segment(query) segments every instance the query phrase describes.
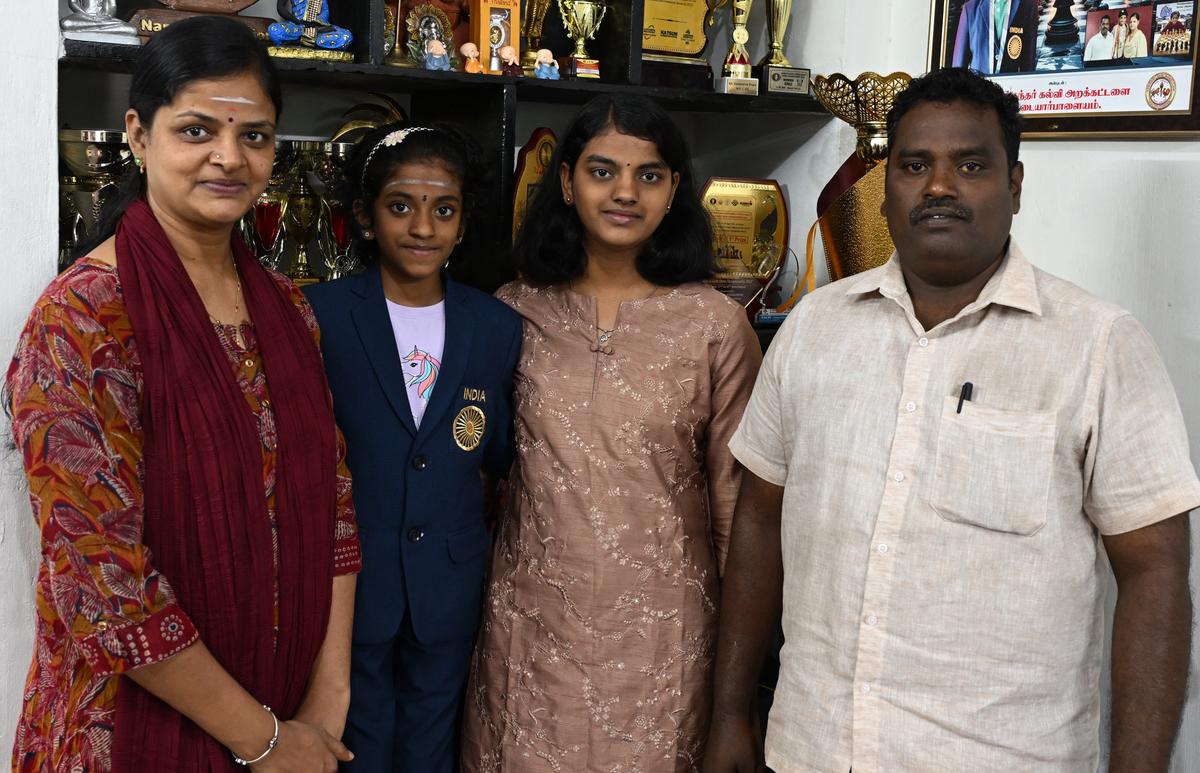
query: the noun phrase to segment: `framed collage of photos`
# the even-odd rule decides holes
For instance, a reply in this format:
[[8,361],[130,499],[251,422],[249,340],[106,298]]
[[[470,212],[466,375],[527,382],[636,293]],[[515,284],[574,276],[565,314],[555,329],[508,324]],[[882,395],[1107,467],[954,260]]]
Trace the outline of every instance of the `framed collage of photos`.
[[1130,137],[1200,135],[1200,81],[1197,77],[1197,37],[1195,12],[1200,0],[1115,0],[1079,2],[1068,0],[932,0],[928,70],[957,66],[972,67],[1019,97],[1028,136],[1077,136]]

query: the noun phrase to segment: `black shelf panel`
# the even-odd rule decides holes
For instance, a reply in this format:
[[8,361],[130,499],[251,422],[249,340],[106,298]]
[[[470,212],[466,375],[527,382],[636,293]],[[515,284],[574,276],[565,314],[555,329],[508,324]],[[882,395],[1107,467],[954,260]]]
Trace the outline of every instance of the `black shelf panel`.
[[[813,97],[729,95],[709,92],[586,80],[551,81],[451,72],[432,72],[417,68],[404,68],[358,62],[347,63],[281,58],[275,60],[284,82],[403,93],[515,88],[517,103],[581,104],[597,95],[626,93],[646,95],[669,109],[687,112],[726,112],[828,114]],[[66,54],[59,66],[114,72],[130,72],[140,50],[135,46],[66,40]]]

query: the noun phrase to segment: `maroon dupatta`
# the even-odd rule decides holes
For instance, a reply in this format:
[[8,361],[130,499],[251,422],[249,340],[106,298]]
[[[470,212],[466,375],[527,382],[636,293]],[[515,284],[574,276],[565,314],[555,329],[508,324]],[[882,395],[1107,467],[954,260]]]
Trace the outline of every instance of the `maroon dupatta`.
[[[257,700],[272,707],[281,720],[290,718],[299,706],[327,626],[331,597],[336,504],[334,419],[320,354],[308,327],[290,298],[235,235],[233,249],[247,310],[255,327],[278,430],[276,517],[279,545],[278,588],[278,635],[276,639],[276,579],[263,474],[263,453],[257,425],[201,300],[172,245],[145,200],[139,199],[126,211],[116,231],[117,270],[145,376],[142,403],[144,506],[144,542],[213,656]],[[114,732],[113,769],[116,773],[152,771],[218,771],[235,769],[228,751],[191,722],[126,678],[119,685]]]

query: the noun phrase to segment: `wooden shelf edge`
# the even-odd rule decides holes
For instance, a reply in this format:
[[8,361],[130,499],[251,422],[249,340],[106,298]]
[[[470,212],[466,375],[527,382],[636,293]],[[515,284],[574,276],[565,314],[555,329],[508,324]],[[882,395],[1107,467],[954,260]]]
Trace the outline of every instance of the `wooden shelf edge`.
[[[402,68],[363,62],[337,62],[280,58],[274,60],[285,82],[294,84],[309,82],[320,85],[350,86],[399,92],[449,90],[515,86],[518,103],[581,104],[600,94],[639,94],[655,99],[668,109],[686,112],[734,112],[829,115],[815,98],[765,95],[750,96],[584,80],[553,81],[451,72],[433,72],[415,68]],[[65,40],[65,54],[60,60],[60,66],[126,73],[131,71],[140,50],[138,46]]]

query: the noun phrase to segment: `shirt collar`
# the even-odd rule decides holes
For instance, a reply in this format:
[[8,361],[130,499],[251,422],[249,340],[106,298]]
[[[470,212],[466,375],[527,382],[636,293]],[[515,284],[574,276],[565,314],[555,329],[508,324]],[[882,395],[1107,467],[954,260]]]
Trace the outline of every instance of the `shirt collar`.
[[[1008,253],[1000,267],[987,283],[976,300],[963,309],[963,314],[983,308],[990,304],[998,304],[1025,311],[1041,316],[1042,311],[1034,269],[1015,241],[1010,238]],[[876,292],[893,300],[907,299],[908,291],[897,255],[894,251],[888,261],[882,266],[852,278],[845,295],[863,295]]]

